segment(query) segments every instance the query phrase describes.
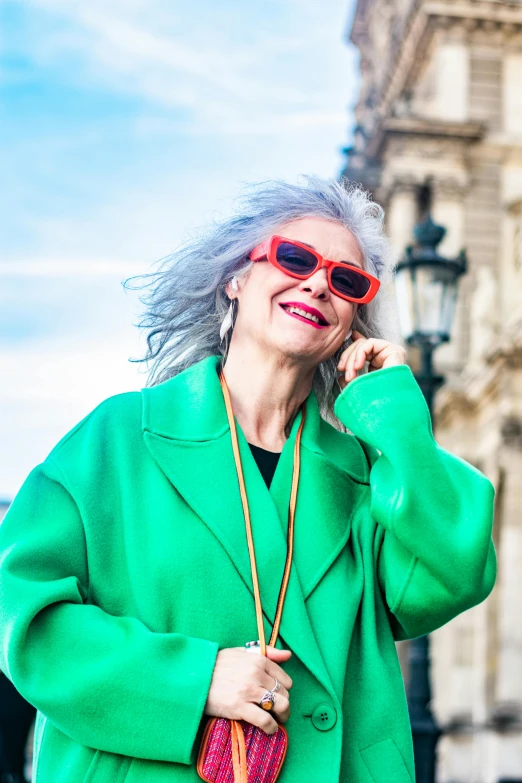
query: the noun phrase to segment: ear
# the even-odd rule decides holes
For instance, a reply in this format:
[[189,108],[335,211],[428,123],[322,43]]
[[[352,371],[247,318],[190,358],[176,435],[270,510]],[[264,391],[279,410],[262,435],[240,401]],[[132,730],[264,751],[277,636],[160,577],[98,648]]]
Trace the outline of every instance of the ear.
[[225,292],[230,300],[232,300],[236,298],[238,292],[233,290],[231,283],[229,281],[225,287]]
[[237,298],[238,291],[240,290],[242,284],[239,277],[234,276],[231,281],[229,281],[225,287],[225,291],[229,299],[233,300]]

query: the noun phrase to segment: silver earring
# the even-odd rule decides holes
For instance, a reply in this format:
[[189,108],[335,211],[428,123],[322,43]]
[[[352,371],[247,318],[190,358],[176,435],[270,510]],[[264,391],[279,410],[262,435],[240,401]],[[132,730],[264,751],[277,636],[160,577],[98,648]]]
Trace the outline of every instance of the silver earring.
[[235,277],[234,275],[231,281],[232,289],[235,291],[239,290],[238,289],[238,283],[236,275]]
[[224,337],[228,331],[232,326],[233,320],[232,322],[233,310],[233,304],[232,301],[221,324],[220,331],[220,341],[224,340]]

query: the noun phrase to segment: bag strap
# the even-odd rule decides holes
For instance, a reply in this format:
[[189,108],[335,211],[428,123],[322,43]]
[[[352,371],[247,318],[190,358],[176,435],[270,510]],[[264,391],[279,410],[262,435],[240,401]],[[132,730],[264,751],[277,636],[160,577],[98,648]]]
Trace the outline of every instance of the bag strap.
[[[263,613],[258,578],[248,501],[240,456],[236,425],[231,402],[230,395],[223,371],[219,375],[222,388],[231,432],[232,444],[245,520],[246,529],[252,576],[258,630],[261,654],[266,656],[266,645],[263,618]],[[300,447],[301,435],[305,419],[305,403],[301,408],[302,416],[296,437],[294,448],[294,460],[290,502],[289,506],[287,540],[287,555],[277,605],[275,617],[269,644],[274,646],[277,640],[290,574],[293,554],[294,522],[300,471]]]
[[234,778],[234,783],[248,783],[248,777],[246,751],[246,746],[243,729],[240,721],[231,719],[231,738],[232,758]]

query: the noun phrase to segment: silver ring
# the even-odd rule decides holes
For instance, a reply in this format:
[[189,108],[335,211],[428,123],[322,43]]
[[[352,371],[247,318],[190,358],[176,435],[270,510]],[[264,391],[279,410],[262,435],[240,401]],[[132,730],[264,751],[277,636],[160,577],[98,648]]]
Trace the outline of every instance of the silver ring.
[[259,640],[255,641],[252,641],[245,643],[245,648],[247,652],[252,653],[260,653],[260,644]]
[[267,690],[258,705],[263,709],[270,712],[273,708],[275,703],[275,693],[271,690]]
[[274,687],[273,686],[272,691],[274,694],[280,691],[281,686],[277,678],[274,678],[276,683]]

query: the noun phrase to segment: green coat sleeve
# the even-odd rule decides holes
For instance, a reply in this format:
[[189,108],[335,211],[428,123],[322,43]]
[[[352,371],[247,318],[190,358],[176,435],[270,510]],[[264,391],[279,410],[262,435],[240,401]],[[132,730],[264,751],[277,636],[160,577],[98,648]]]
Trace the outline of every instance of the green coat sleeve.
[[175,633],[155,633],[136,618],[112,616],[88,601],[88,567],[81,515],[55,461],[51,457],[31,472],[0,525],[0,666],[24,697],[41,711],[60,730],[82,745],[129,756],[189,764],[198,726],[202,718],[218,650],[218,643]]
[[335,413],[361,442],[370,463],[371,513],[374,521],[384,529],[376,564],[377,575],[390,615],[394,636],[398,640],[417,637],[435,630],[458,614],[483,601],[493,589],[496,576],[496,556],[492,538],[494,487],[482,473],[463,460],[441,448],[434,440],[429,412],[423,395],[409,367],[401,365],[375,371],[359,377],[349,384],[336,401]]

